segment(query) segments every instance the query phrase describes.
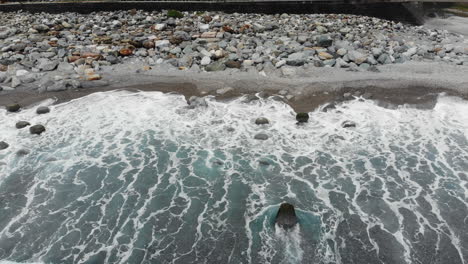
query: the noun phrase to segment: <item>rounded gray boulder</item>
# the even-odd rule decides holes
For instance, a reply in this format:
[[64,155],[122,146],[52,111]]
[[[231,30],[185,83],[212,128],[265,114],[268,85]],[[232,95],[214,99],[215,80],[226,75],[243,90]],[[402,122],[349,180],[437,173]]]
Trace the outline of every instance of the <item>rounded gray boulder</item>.
[[18,104],[10,104],[12,105],[7,105],[6,108],[7,111],[10,112],[18,112],[20,110],[21,106]]
[[38,107],[36,111],[37,114],[45,114],[50,112],[50,109],[49,108],[45,106],[40,106],[42,107]]
[[43,125],[35,125],[30,127],[30,132],[31,134],[35,134],[39,135],[44,132],[45,132],[46,129],[45,128]]
[[267,118],[263,117],[260,117],[255,120],[255,124],[260,125],[269,124],[269,120]]
[[29,122],[25,121],[20,121],[18,122],[17,122],[15,126],[16,126],[17,129],[21,129],[31,125]]

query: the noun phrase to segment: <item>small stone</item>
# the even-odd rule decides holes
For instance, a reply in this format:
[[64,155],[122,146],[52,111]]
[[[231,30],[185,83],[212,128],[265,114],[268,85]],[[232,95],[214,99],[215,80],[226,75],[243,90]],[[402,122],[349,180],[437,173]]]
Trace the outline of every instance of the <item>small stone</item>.
[[120,50],[119,53],[121,56],[129,56],[133,54],[131,53],[133,53],[131,49],[125,48],[124,48]]
[[81,54],[81,58],[90,58],[98,60],[99,59],[103,56],[99,55],[101,54],[89,52],[86,52]]
[[299,123],[303,123],[308,122],[309,118],[309,114],[308,113],[300,112],[301,113],[297,113],[296,118],[296,119]]
[[230,61],[226,61],[225,63],[226,67],[231,68],[237,68],[237,69],[241,68],[242,65],[240,61],[228,60]]
[[329,37],[325,35],[322,35],[317,38],[317,44],[319,47],[323,47],[325,48],[329,47],[333,45],[333,40],[329,38]]
[[4,141],[0,141],[0,150],[3,150],[8,148],[9,146],[9,144]]
[[254,139],[259,140],[266,140],[270,137],[268,135],[263,133],[259,133],[260,134],[256,134],[254,137]]
[[59,62],[57,61],[52,61],[48,59],[44,58],[42,58],[38,60],[38,66],[37,66],[40,70],[45,71],[51,71],[55,69],[58,66]]
[[202,33],[200,37],[203,38],[216,38],[216,33],[218,32],[205,32],[203,33]]
[[222,71],[226,69],[226,65],[221,61],[217,61],[210,64],[205,67],[205,70],[209,72],[214,71]]
[[201,61],[200,64],[201,65],[203,66],[208,65],[211,63],[211,58],[207,56],[204,56]]
[[267,118],[263,117],[260,117],[255,120],[255,124],[260,125],[269,124],[269,120]]
[[37,108],[36,111],[37,114],[45,114],[50,112],[50,109],[48,107],[44,106],[41,106]]
[[350,121],[345,121],[342,123],[342,127],[345,128],[352,128],[356,127],[356,124],[354,122]]
[[166,24],[162,23],[158,24],[156,24],[154,28],[156,29],[154,30],[160,31],[164,30],[166,28]]
[[20,110],[21,106],[18,104],[10,104],[12,105],[7,105],[6,108],[7,111],[10,112],[18,112]]
[[151,49],[155,48],[155,43],[152,41],[148,40],[143,42],[143,47],[147,49]]
[[35,134],[39,135],[44,132],[45,132],[46,129],[45,128],[43,125],[35,125],[30,127],[30,132],[31,134]]
[[326,52],[319,52],[318,55],[320,59],[324,60],[328,60],[333,59],[333,56],[330,54]]
[[286,64],[292,66],[300,66],[304,64],[305,62],[306,57],[304,53],[300,52],[296,53],[294,53],[289,55],[286,61]]
[[367,55],[361,53],[357,51],[353,50],[354,51],[349,51],[348,54],[347,53],[349,59],[357,64],[361,64],[365,62],[367,59]]
[[100,80],[102,78],[101,75],[100,75],[96,73],[92,74],[88,74],[86,77],[86,80],[91,81]]
[[343,48],[339,48],[341,49],[338,49],[336,53],[341,56],[345,56],[343,55],[347,54],[347,50]]
[[170,41],[166,39],[167,40],[159,40],[155,42],[155,46],[159,48],[169,47],[170,45]]
[[13,76],[11,80],[11,87],[14,88],[15,88],[21,85],[21,81],[18,77],[14,76]]
[[21,129],[31,125],[29,122],[25,121],[20,121],[18,122],[17,122],[15,126],[16,126],[17,129]]

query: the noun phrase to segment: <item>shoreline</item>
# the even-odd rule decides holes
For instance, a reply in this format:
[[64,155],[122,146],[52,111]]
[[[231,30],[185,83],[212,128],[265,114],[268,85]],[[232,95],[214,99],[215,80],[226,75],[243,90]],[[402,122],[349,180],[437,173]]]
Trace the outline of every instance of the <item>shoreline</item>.
[[197,87],[194,83],[186,82],[179,83],[161,82],[156,83],[133,85],[120,87],[106,86],[55,92],[17,91],[4,94],[0,96],[0,106],[3,107],[14,102],[20,104],[22,108],[26,108],[33,107],[46,100],[52,99],[54,105],[66,102],[100,92],[107,92],[123,90],[133,92],[151,92],[174,93],[183,95],[189,104],[189,98],[193,96],[198,97],[212,96],[218,101],[230,100],[245,96],[247,101],[256,100],[254,96],[265,98],[270,97],[274,100],[280,100],[289,105],[296,113],[303,112],[311,112],[321,107],[324,112],[329,108],[334,108],[334,105],[357,98],[370,99],[374,101],[381,107],[393,109],[399,106],[404,105],[420,109],[432,109],[435,105],[440,94],[444,94],[458,97],[468,101],[468,91],[464,93],[453,90],[441,88],[430,88],[421,86],[407,87],[393,89],[378,87],[369,87],[359,88],[347,87],[335,90],[308,90],[308,92],[300,96],[293,96],[287,90],[270,88],[255,90],[243,90],[233,89],[227,90],[223,93],[219,93],[219,90],[208,90]]

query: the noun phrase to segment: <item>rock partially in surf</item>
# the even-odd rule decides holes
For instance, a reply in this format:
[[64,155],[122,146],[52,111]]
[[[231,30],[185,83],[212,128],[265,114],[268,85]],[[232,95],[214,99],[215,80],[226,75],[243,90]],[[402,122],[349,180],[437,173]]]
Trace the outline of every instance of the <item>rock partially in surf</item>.
[[208,105],[205,98],[201,97],[193,96],[191,96],[188,101],[188,103],[191,108],[200,107],[207,107]]
[[16,154],[16,155],[20,156],[24,156],[29,154],[30,152],[29,150],[25,149],[21,149],[17,151]]
[[253,94],[250,94],[246,96],[245,97],[243,101],[245,103],[249,103],[253,101],[259,100],[260,98]]
[[282,203],[280,207],[276,216],[275,222],[281,227],[285,229],[293,228],[297,223],[298,221],[295,212],[294,206],[288,203]]
[[334,103],[330,103],[326,105],[322,110],[324,112],[328,112],[329,110],[336,109],[336,107]]
[[356,127],[356,123],[355,123],[351,121],[345,121],[342,123],[342,127],[345,128],[352,128]]
[[0,141],[0,150],[3,150],[9,147],[9,144],[3,141]]
[[38,107],[36,111],[37,114],[45,114],[50,112],[50,109],[49,108],[45,106],[40,106],[42,107]]
[[20,110],[21,106],[18,104],[10,104],[12,105],[7,105],[6,108],[7,111],[10,112],[18,112]]
[[269,120],[267,118],[263,117],[260,117],[255,120],[255,124],[260,125],[269,124]]
[[31,125],[29,122],[25,121],[20,121],[18,122],[17,122],[15,126],[16,126],[17,129],[21,129]]
[[259,140],[267,140],[269,138],[267,134],[261,133],[257,134],[254,136],[254,139]]
[[301,113],[297,113],[296,118],[296,119],[299,123],[303,123],[308,122],[309,118],[309,114],[304,112],[299,112]]
[[45,128],[43,125],[35,125],[31,127],[30,128],[30,132],[31,134],[35,134],[39,135],[44,132],[45,132],[46,129]]

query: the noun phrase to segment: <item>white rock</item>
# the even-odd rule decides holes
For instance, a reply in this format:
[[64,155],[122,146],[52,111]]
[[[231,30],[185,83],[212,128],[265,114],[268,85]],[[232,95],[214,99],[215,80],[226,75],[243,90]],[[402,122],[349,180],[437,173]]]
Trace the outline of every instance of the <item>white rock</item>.
[[207,56],[204,56],[201,61],[200,64],[200,65],[204,66],[207,65],[211,63],[211,58]]
[[156,24],[155,27],[156,30],[161,31],[165,29],[166,28],[166,24],[162,23],[160,24]]
[[277,68],[279,68],[286,64],[286,60],[281,60],[279,61],[275,64],[276,69]]
[[12,79],[11,83],[11,87],[14,88],[19,87],[17,86],[21,85],[21,80],[15,76],[13,76]]
[[252,66],[254,62],[253,60],[244,60],[243,63],[243,65],[249,67],[247,66]]
[[16,76],[18,77],[23,76],[29,73],[27,70],[20,69],[22,70],[17,70],[16,72]]
[[209,29],[210,28],[209,24],[201,24],[200,23],[199,28],[201,31],[205,31]]
[[407,50],[407,51],[402,54],[409,57],[410,57],[417,53],[417,47],[413,47]]
[[171,45],[170,44],[169,40],[159,40],[155,42],[155,46],[159,48],[167,47]]

